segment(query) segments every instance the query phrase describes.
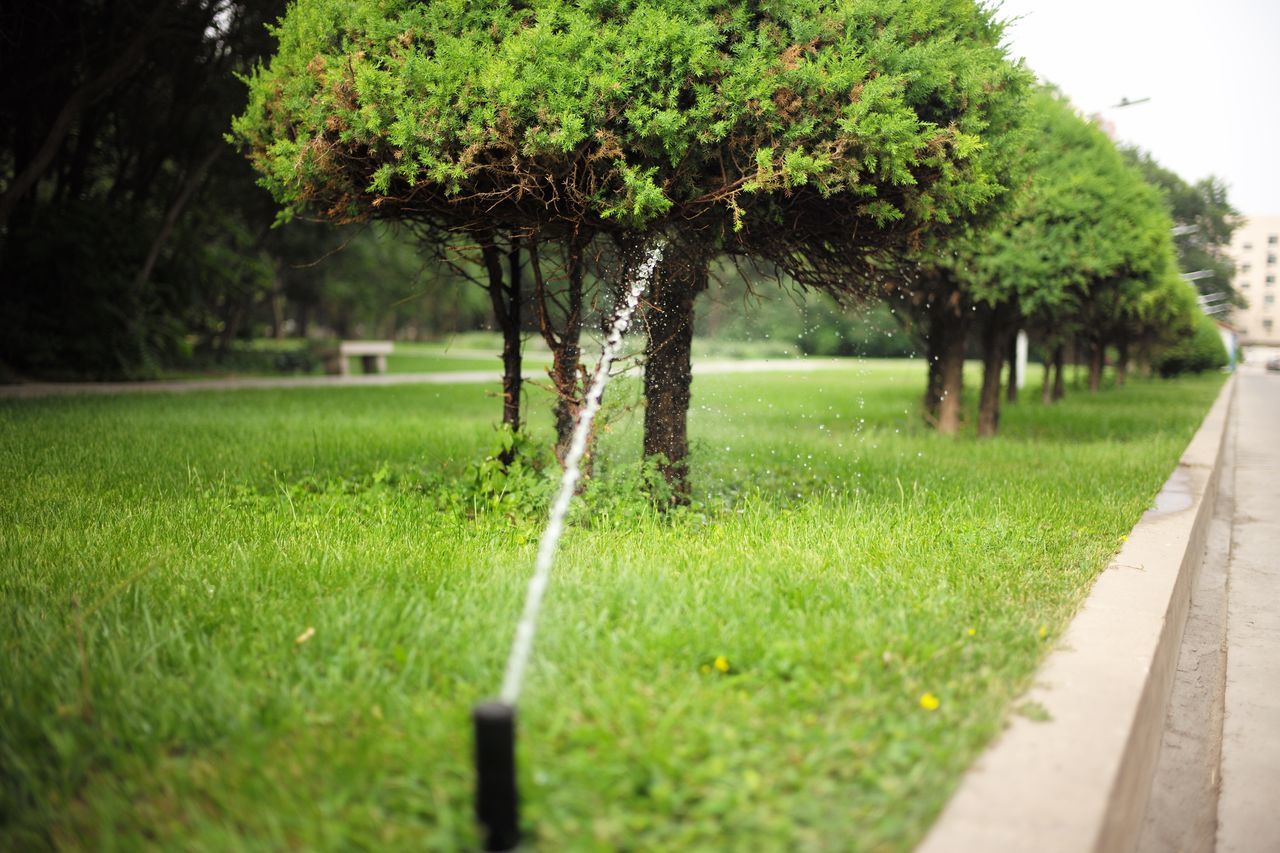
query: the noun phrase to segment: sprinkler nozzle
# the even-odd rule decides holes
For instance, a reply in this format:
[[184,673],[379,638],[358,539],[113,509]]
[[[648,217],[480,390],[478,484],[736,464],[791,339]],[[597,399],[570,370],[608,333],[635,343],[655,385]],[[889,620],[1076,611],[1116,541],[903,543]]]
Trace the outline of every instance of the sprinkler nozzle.
[[498,701],[477,704],[473,709],[476,774],[476,816],[482,830],[484,851],[513,851],[519,843],[518,795],[515,768],[515,706]]

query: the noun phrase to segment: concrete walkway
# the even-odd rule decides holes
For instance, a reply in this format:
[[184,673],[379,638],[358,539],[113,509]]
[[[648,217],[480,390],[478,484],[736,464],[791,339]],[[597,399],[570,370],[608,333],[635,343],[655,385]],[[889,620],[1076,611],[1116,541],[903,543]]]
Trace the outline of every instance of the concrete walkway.
[[1209,532],[1206,557],[1193,592],[1158,763],[1139,851],[1181,851],[1196,853],[1238,853],[1244,851],[1280,851],[1280,374],[1267,374],[1257,365],[1246,365],[1239,373],[1214,520]]
[[[0,399],[79,395],[138,393],[185,393],[195,391],[348,387],[375,387],[412,384],[480,384],[501,382],[501,374],[496,370],[337,376],[310,376],[147,381],[135,382],[77,382],[57,383],[35,382],[0,386]],[[812,358],[697,361],[693,366],[694,375],[749,373],[811,372],[848,366],[849,360]],[[540,369],[526,373],[526,378],[545,379],[545,374]]]

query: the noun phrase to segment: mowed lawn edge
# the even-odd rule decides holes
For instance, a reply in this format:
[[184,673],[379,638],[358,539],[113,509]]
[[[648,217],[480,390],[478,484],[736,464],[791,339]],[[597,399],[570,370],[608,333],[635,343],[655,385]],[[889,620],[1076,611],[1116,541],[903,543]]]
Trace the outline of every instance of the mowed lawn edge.
[[[1121,540],[1159,489],[1214,398],[1222,377],[1140,382],[1042,407],[1035,386],[1006,411],[998,440],[936,437],[917,422],[921,363],[864,362],[820,374],[698,377],[693,392],[695,507],[664,519],[638,498],[636,382],[613,388],[588,505],[579,506],[557,566],[521,713],[521,774],[530,839],[545,849],[735,848],[908,849],[922,834]],[[485,502],[470,466],[493,444],[497,402],[481,387],[418,386],[0,403],[0,643],[0,748],[6,768],[0,801],[0,837],[7,846],[365,846],[455,849],[472,845],[468,707],[495,691],[541,527],[537,487]],[[547,400],[532,394],[533,435],[547,443]]]

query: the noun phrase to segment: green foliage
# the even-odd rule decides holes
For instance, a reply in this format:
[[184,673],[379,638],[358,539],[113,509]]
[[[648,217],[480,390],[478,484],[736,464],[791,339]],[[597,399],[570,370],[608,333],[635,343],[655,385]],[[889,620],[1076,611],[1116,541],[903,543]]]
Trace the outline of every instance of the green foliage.
[[[1027,119],[1025,181],[1006,214],[960,239],[930,245],[922,260],[920,281],[898,284],[900,299],[918,314],[949,303],[965,310],[985,306],[991,310],[989,322],[1014,323],[1034,330],[1051,343],[1073,336],[1095,346],[1140,344],[1149,350],[1188,334],[1201,314],[1191,289],[1178,278],[1171,220],[1161,195],[1093,122],[1082,118],[1054,89],[1046,87],[1035,93]],[[918,317],[917,329],[931,328]]]
[[[458,482],[438,480],[423,488],[426,493],[434,495],[441,506],[471,514],[488,513],[501,514],[522,528],[539,529],[560,486],[561,472],[543,444],[525,432],[513,433],[506,424],[496,428],[496,440],[480,460],[469,464]],[[588,457],[588,472],[580,483],[579,496],[571,506],[569,523],[591,527],[624,525],[644,519],[656,520],[670,503],[671,489],[659,467],[664,460],[659,454],[636,462],[619,464],[602,461],[598,466]],[[691,512],[691,508],[680,507],[677,512]]]
[[[381,228],[351,229],[337,235],[302,218],[272,230],[278,209],[269,194],[254,186],[257,176],[249,164],[233,154],[225,139],[228,115],[244,106],[244,86],[235,73],[248,70],[274,43],[265,26],[286,10],[285,0],[179,0],[158,4],[59,0],[17,8],[3,19],[10,42],[0,58],[0,193],[0,370],[34,378],[139,378],[206,367],[220,372],[271,367],[242,357],[244,338],[293,330],[302,337],[322,326],[328,334],[427,335],[446,329],[480,327],[489,313],[486,295],[440,264],[426,263],[416,239]],[[54,148],[48,163],[32,156],[47,140]],[[10,195],[31,174],[35,183],[24,194]],[[134,60],[108,73],[138,49]]]
[[1081,116],[1055,91],[1045,88],[1033,98],[1030,179],[1009,218],[982,237],[971,249],[968,272],[974,300],[993,304],[1013,300],[1023,314],[1042,325],[1061,329],[1064,322],[1079,321],[1093,333],[1120,322],[1126,307],[1143,287],[1150,286],[1172,267],[1171,224],[1159,196],[1123,158],[1101,129]]
[[473,512],[480,510],[505,514],[531,521],[548,505],[554,493],[556,466],[549,466],[546,449],[523,432],[513,432],[508,424],[498,426],[495,442],[481,460],[469,465],[463,477],[458,495],[463,506],[470,506]]
[[1230,204],[1226,184],[1212,176],[1190,183],[1157,162],[1149,153],[1133,148],[1124,148],[1123,153],[1127,160],[1140,170],[1148,182],[1161,191],[1170,214],[1178,226],[1189,230],[1175,238],[1179,269],[1184,272],[1209,270],[1214,276],[1198,280],[1196,284],[1202,293],[1219,292],[1226,294],[1238,305],[1243,303],[1233,287],[1235,264],[1229,253],[1231,237],[1242,221],[1238,211]]
[[189,335],[208,337],[211,328],[234,329],[245,300],[261,296],[270,275],[259,238],[273,217],[270,197],[253,187],[253,171],[226,150],[224,117],[243,101],[235,69],[247,69],[268,45],[264,22],[285,9],[283,0],[210,2],[181,0],[159,4],[57,1],[13,8],[3,16],[7,43],[0,60],[0,250],[0,361],[22,375],[54,378],[151,376],[184,351]]
[[845,221],[918,226],[949,221],[980,209],[1001,189],[998,166],[990,156],[1016,109],[1028,75],[1006,61],[993,13],[971,0],[784,0],[763,5],[721,0],[643,0],[622,5],[593,2],[410,2],[406,0],[300,0],[274,30],[280,46],[268,65],[248,76],[250,103],[233,128],[275,197],[290,210],[314,208],[338,220],[378,216],[555,220],[556,216],[641,229],[700,208],[718,211],[724,221],[777,215],[771,195],[800,193],[812,203],[842,197],[823,209]]
[[146,250],[144,242],[130,224],[91,203],[36,209],[30,221],[10,233],[5,258],[6,290],[0,315],[0,357],[25,372],[61,379],[80,377],[142,377],[154,372],[165,358],[180,352],[183,327],[160,310],[164,294],[149,286],[140,291],[132,286],[133,264]]
[[915,355],[915,345],[901,329],[893,314],[895,308],[885,303],[854,306],[843,305],[828,293],[799,287],[784,277],[781,282],[763,276],[746,264],[741,269],[723,261],[714,266],[716,285],[699,295],[695,315],[695,333],[700,339],[698,353],[711,356],[767,358],[800,354],[821,356],[901,357]]
[[595,529],[611,527],[627,529],[639,523],[654,523],[669,516],[672,520],[700,513],[703,509],[701,501],[687,506],[671,506],[673,490],[659,467],[667,461],[664,455],[656,454],[633,462],[598,461],[593,476],[587,478],[581,494],[581,501],[574,504],[570,516],[571,523]]
[[[312,307],[338,337],[354,337],[358,327],[366,337],[387,338],[408,332],[424,335],[438,335],[453,331],[482,328],[489,320],[491,310],[487,292],[433,256],[433,250],[410,232],[378,222],[335,229],[322,225],[308,226],[327,234],[320,245],[326,248],[298,259],[297,268],[280,270],[287,294],[295,301]],[[279,230],[296,230],[300,223]]]
[[236,341],[223,353],[214,353],[188,344],[182,351],[166,360],[160,373],[160,378],[209,377],[257,375],[305,375],[319,373],[323,366],[323,351],[329,343],[317,341],[306,343],[295,340],[276,341],[270,340]]
[[916,345],[902,329],[889,304],[881,303],[862,309],[843,308],[826,298],[821,298],[806,306],[805,315],[806,329],[798,338],[799,348],[805,355],[878,358],[893,357],[913,357],[918,354]]
[[1200,314],[1191,332],[1179,341],[1163,348],[1153,360],[1153,367],[1161,376],[1170,377],[1186,373],[1199,373],[1224,367],[1227,363],[1228,356],[1216,323],[1206,315]]
[[1180,278],[1175,269],[1170,268],[1153,286],[1145,289],[1127,311],[1126,330],[1131,338],[1150,350],[1156,360],[1166,347],[1178,348],[1195,335],[1198,324],[1207,319],[1197,301],[1195,288]]

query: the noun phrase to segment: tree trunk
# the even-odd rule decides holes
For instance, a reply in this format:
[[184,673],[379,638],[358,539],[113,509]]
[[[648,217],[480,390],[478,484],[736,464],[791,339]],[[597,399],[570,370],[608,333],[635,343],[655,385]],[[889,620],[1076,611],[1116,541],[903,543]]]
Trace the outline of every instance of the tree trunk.
[[1052,358],[1049,353],[1045,353],[1044,359],[1041,395],[1041,400],[1042,404],[1049,404],[1053,402],[1052,391]]
[[564,328],[560,337],[560,346],[554,355],[553,368],[553,380],[559,393],[554,413],[557,440],[555,450],[558,461],[564,461],[581,404],[579,385],[581,349],[580,342],[582,323],[583,279],[582,249],[575,244],[570,249],[568,276],[567,309]]
[[691,396],[691,354],[695,297],[707,285],[708,271],[705,265],[690,270],[672,265],[661,267],[654,277],[649,294],[651,309],[647,315],[648,337],[644,378],[644,390],[646,402],[644,425],[644,454],[646,458],[659,457],[658,467],[671,487],[673,504],[684,505],[689,502],[687,417]]
[[924,418],[927,423],[936,427],[939,415],[940,405],[944,395],[941,338],[935,342],[931,335],[930,340],[926,342],[927,362],[927,374],[926,387],[923,400],[923,408]]
[[[488,278],[488,289],[496,322],[503,336],[502,360],[503,364],[503,410],[502,423],[516,433],[520,428],[520,398],[522,382],[521,365],[519,250],[518,241],[513,237],[508,257],[511,273],[511,282],[505,283],[501,252],[490,231],[480,235],[482,255]],[[501,457],[504,465],[512,460],[509,453]]]
[[953,434],[959,431],[962,399],[964,356],[968,330],[968,317],[965,311],[943,300],[938,300],[928,310],[927,321],[929,326],[925,341],[928,364],[928,373],[924,401],[924,419],[940,433]]
[[959,316],[951,318],[951,330],[947,337],[942,357],[941,372],[942,390],[938,414],[937,431],[943,434],[956,434],[960,428],[962,409],[964,360],[968,326],[967,319],[962,312]]
[[86,180],[86,173],[91,155],[100,139],[100,129],[105,111],[100,106],[87,110],[77,129],[75,146],[63,175],[59,177],[58,192],[59,196],[63,201],[79,199],[83,192]]
[[203,182],[208,171],[223,149],[223,145],[218,145],[207,153],[187,176],[173,201],[167,209],[159,230],[152,241],[142,266],[135,277],[133,285],[134,293],[141,293],[149,280],[159,259],[160,253],[176,226],[178,219],[193,195]]
[[350,308],[346,306],[339,306],[336,313],[331,319],[331,325],[335,336],[341,340],[351,339],[352,320]]
[[233,297],[229,297],[225,307],[224,324],[216,340],[214,356],[217,363],[221,364],[225,362],[237,337],[248,308],[246,299]]
[[1136,366],[1140,375],[1147,378],[1151,377],[1153,372],[1152,361],[1151,343],[1149,339],[1144,337],[1140,339],[1136,361]]
[[520,411],[520,396],[522,387],[521,310],[520,250],[518,238],[512,237],[508,257],[510,278],[506,289],[507,304],[506,321],[503,326],[503,352],[502,356],[504,371],[503,389],[504,403],[504,423],[509,424],[513,432],[518,432],[521,426]]
[[1129,343],[1127,335],[1121,335],[1117,343],[1117,358],[1115,368],[1115,380],[1117,386],[1123,386],[1127,378],[1129,363]]
[[1100,388],[1104,365],[1105,345],[1100,341],[1090,342],[1089,352],[1088,389],[1090,393],[1096,393]]
[[1018,369],[1018,334],[1016,330],[1008,335],[1008,354],[1009,372],[1006,399],[1008,403],[1017,403],[1019,390],[1018,384],[1019,380]]
[[283,340],[285,336],[285,319],[286,299],[283,291],[278,266],[273,267],[272,286],[270,297],[270,305],[272,312],[272,337],[276,340]]
[[977,431],[980,437],[991,437],[997,434],[1000,411],[1001,376],[1008,343],[1009,331],[1000,311],[996,309],[988,319],[983,335],[983,353],[984,365],[983,380],[980,398]]
[[[536,243],[531,242],[527,248],[534,287],[534,302],[538,317],[540,333],[553,354],[553,363],[549,372],[557,397],[553,411],[556,434],[555,454],[559,463],[563,466],[582,401],[581,364],[581,344],[584,271],[583,256],[584,246],[580,240],[572,239],[567,246],[565,271],[567,280],[564,302],[557,302],[547,290]],[[557,331],[552,305],[558,305],[563,316],[561,329]],[[589,454],[583,461],[583,474],[589,473]]]
[[1064,345],[1060,343],[1055,347],[1053,356],[1054,368],[1054,379],[1052,395],[1052,400],[1055,402],[1063,399],[1065,395],[1064,357]]

